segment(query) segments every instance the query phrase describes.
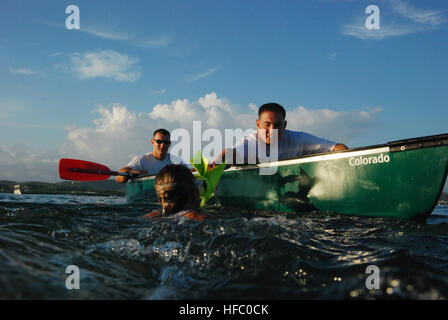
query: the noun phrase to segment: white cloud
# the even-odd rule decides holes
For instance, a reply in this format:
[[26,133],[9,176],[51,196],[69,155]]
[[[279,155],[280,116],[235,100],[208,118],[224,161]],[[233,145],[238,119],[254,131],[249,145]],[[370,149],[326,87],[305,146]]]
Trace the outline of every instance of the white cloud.
[[212,74],[220,69],[220,66],[216,66],[206,70],[206,71],[194,76],[189,79],[190,82],[195,81],[206,77]]
[[74,74],[81,79],[102,78],[107,78],[122,82],[133,82],[140,78],[140,72],[137,64],[139,60],[111,50],[103,50],[98,52],[74,53],[71,56],[71,69]]
[[[26,123],[22,122],[12,121],[9,119],[6,120],[8,121],[0,121],[0,125],[3,127],[19,129],[27,128],[40,129],[61,129],[61,126],[60,126],[56,124],[44,124]],[[8,119],[8,115],[4,116],[5,115],[0,114],[0,120],[2,120],[7,117]]]
[[36,73],[35,71],[28,69],[24,68],[12,69],[10,67],[9,72],[15,75],[27,75],[25,76],[35,75]]
[[161,95],[165,93],[166,93],[166,89],[162,89],[160,90],[156,90],[152,91],[152,94],[155,95]]
[[166,47],[170,45],[174,42],[174,36],[166,34],[164,35],[150,37],[138,36],[134,33],[127,33],[114,31],[107,28],[101,27],[88,27],[82,26],[80,30],[91,35],[99,37],[105,39],[110,40],[114,40],[127,41],[131,44],[139,47],[148,48],[162,48]]
[[[355,18],[353,23],[342,26],[342,34],[352,36],[364,40],[380,40],[391,37],[412,34],[418,32],[424,32],[438,29],[444,23],[448,21],[443,15],[442,10],[427,10],[414,7],[410,3],[399,0],[389,0],[391,10],[386,6],[380,6],[380,29],[367,29],[365,25],[365,21],[369,15],[363,14]],[[387,13],[387,18],[383,17],[383,13]]]
[[140,47],[145,48],[153,49],[154,48],[162,48],[167,47],[174,43],[174,36],[166,34],[158,36],[147,37],[139,35],[135,33],[118,32],[113,30],[111,30],[107,27],[89,26],[90,27],[81,26],[80,31],[87,33],[94,36],[109,40],[127,41],[129,44]]
[[337,52],[333,52],[335,53],[332,53],[329,55],[329,59],[332,61],[336,61],[336,56],[339,54]]
[[172,36],[168,35],[162,35],[162,36],[150,38],[139,42],[138,45],[145,48],[161,48],[166,47],[170,45],[174,42],[174,38]]
[[82,26],[79,31],[85,32],[92,35],[106,39],[113,40],[129,40],[133,38],[133,35],[130,34],[117,32],[109,30],[105,30],[100,28],[94,27],[86,27]]
[[240,120],[244,117],[239,107],[233,105],[225,99],[219,99],[215,91],[198,99],[199,101],[191,102],[187,99],[174,101],[169,104],[157,104],[149,115],[154,119],[165,122],[168,126],[176,123],[177,127],[192,128],[192,121],[197,120],[202,121],[204,128],[214,128],[221,129],[237,127],[250,127],[251,125]]
[[0,180],[27,181],[56,181],[58,176],[58,166],[59,156],[58,152],[54,151],[33,152],[23,145],[8,146],[4,145],[0,145]]
[[308,109],[302,106],[299,106],[294,109],[287,112],[288,128],[295,130],[303,131],[314,134],[321,137],[349,144],[350,141],[376,128],[380,125],[376,115],[382,112],[382,108],[378,107],[370,110],[342,111],[334,111],[330,109]]
[[410,4],[401,0],[391,0],[392,7],[396,12],[402,16],[410,19],[417,23],[430,25],[435,26],[442,24],[448,21],[443,15],[441,10],[427,10],[416,8]]
[[33,111],[27,104],[22,101],[16,100],[12,100],[10,99],[0,103],[0,126],[5,127],[23,127],[24,125],[23,123],[19,124],[23,118],[23,114],[28,113]]
[[[101,22],[92,24],[81,23],[81,27],[78,31],[86,33],[93,36],[108,40],[118,41],[122,41],[133,46],[150,49],[157,48],[164,48],[174,44],[175,36],[168,34],[154,35],[150,36],[139,34],[139,32],[128,31],[116,26],[111,27],[111,26]],[[43,22],[46,24],[55,27],[62,28],[66,28],[65,24],[50,22]]]
[[80,127],[75,127],[67,128],[68,133],[66,141],[61,148],[61,156],[72,158],[78,158],[103,163],[114,169],[119,169],[128,163],[133,156],[144,154],[151,151],[150,141],[153,131],[160,125],[146,113],[138,113],[129,110],[129,108],[118,103],[116,103],[109,107],[99,106],[96,111],[100,116],[93,120],[94,128]]
[[25,102],[17,100],[10,100],[12,99],[1,102],[0,103],[0,110],[1,114],[5,114],[20,113],[27,112],[31,111],[31,109]]
[[419,26],[405,25],[407,26],[393,25],[381,25],[381,29],[372,29],[370,30],[366,28],[363,21],[356,24],[346,25],[343,27],[342,34],[348,35],[364,40],[380,40],[391,37],[396,36],[400,36],[414,33],[418,31],[423,31],[424,29]]

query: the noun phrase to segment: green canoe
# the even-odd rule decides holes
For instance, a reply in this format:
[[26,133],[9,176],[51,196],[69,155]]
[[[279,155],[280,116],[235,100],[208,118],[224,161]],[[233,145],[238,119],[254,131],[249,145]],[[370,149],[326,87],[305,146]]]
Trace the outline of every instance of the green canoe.
[[[308,212],[312,211],[331,212],[342,214],[385,217],[391,217],[424,221],[430,214],[436,205],[445,183],[448,171],[448,134],[438,135],[390,142],[386,144],[352,149],[337,152],[316,154],[265,164],[233,166],[225,171],[215,193],[223,207],[259,210],[267,210],[277,212]],[[154,176],[133,179],[127,183],[127,201],[132,202],[156,202],[154,187]],[[278,166],[274,175],[260,175],[260,168]]]

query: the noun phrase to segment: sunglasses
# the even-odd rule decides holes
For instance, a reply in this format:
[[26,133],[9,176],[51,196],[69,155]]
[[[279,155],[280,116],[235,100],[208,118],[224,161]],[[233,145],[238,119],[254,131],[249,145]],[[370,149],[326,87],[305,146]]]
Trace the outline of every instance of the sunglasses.
[[170,145],[171,143],[171,141],[163,140],[154,140],[156,143],[160,145],[160,144],[165,143],[165,145]]

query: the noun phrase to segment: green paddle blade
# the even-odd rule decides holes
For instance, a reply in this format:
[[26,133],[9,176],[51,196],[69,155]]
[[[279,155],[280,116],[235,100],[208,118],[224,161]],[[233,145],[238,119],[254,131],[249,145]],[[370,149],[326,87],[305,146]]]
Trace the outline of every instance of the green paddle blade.
[[200,205],[203,207],[209,199],[213,197],[215,189],[222,175],[225,168],[225,163],[218,165],[208,171],[208,159],[203,157],[201,151],[198,151],[194,157],[190,161],[198,173],[201,178],[207,182],[207,187],[205,191],[200,196],[202,200]]
[[218,165],[213,168],[209,170],[205,173],[205,179],[207,182],[207,187],[205,191],[203,196],[201,205],[203,206],[214,194],[214,191],[222,175],[225,168],[225,163]]
[[190,161],[193,166],[200,176],[201,178],[205,179],[204,177],[207,171],[208,163],[208,159],[204,158],[202,155],[200,149]]

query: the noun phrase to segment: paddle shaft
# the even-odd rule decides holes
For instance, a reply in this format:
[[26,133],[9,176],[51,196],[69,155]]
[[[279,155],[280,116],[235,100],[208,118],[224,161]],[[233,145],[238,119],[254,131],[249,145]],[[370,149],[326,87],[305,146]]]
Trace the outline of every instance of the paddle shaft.
[[127,172],[121,172],[106,170],[102,170],[86,169],[76,168],[72,168],[68,171],[75,172],[83,173],[98,174],[106,175],[123,176],[130,176],[132,175]]

